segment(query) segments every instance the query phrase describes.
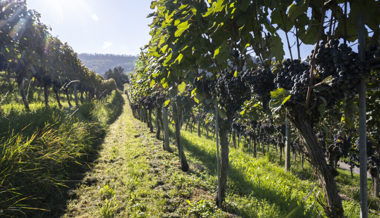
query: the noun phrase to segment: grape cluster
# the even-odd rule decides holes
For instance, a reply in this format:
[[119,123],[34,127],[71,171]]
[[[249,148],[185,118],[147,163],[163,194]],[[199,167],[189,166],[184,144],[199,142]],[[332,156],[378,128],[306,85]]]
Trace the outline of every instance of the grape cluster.
[[164,103],[166,99],[166,98],[165,94],[164,94],[160,92],[156,92],[152,94],[152,101],[155,107],[159,108],[162,107],[162,106]]
[[275,136],[274,138],[273,135],[275,132],[275,128],[272,123],[271,121],[267,121],[263,123],[259,123],[259,127],[258,125],[259,131],[260,141],[265,144],[275,144],[276,142]]
[[256,134],[258,122],[254,120],[252,120],[248,122],[247,127],[245,133],[245,135],[250,136],[252,138],[258,137],[257,136],[257,134]]
[[202,76],[197,78],[196,78],[193,84],[194,84],[195,88],[197,88],[198,93],[202,93],[202,94],[206,95],[207,98],[211,98],[212,94],[214,93],[215,87],[215,80],[214,80],[210,77],[206,76]]
[[340,158],[347,155],[349,153],[351,146],[351,138],[343,136],[341,133],[335,134],[333,142],[327,146],[326,155],[326,156],[328,159],[331,166],[337,166],[337,164]]
[[147,97],[146,97],[142,100],[143,104],[142,104],[146,109],[150,110],[154,108],[153,106],[155,99],[151,96]]
[[35,73],[37,74],[33,74],[33,75],[37,81],[39,81],[45,84],[52,84],[52,78],[50,76],[41,74],[39,73]]
[[233,114],[237,111],[244,102],[246,100],[250,97],[249,87],[244,84],[243,78],[241,73],[234,75],[236,73],[229,71],[224,71],[224,73],[220,74],[216,82],[216,91],[219,98],[220,103],[227,109],[227,117],[232,118]]
[[[315,60],[315,69],[317,73],[314,78],[313,84],[314,86],[311,98],[315,106],[322,102],[320,99],[324,99],[329,107],[333,106],[339,101],[345,97],[352,97],[357,91],[357,87],[362,77],[368,72],[366,63],[362,63],[359,59],[358,54],[345,44],[339,44],[338,40],[333,39],[326,42],[321,43],[316,53]],[[310,66],[308,63],[297,60],[292,60],[287,59],[275,69],[276,75],[274,82],[276,88],[283,88],[289,91],[292,96],[289,102],[297,102],[301,103],[305,102],[307,91],[310,84]]]
[[6,69],[6,67],[7,63],[5,58],[0,52],[0,71],[2,71]]
[[369,49],[366,53],[366,60],[368,60],[369,66],[371,69],[375,70],[379,70],[380,68],[380,46],[375,45],[371,45],[370,47],[369,45]]
[[243,134],[245,132],[246,126],[244,125],[240,122],[234,121],[232,124],[232,128],[235,132],[239,134]]
[[278,66],[277,73],[274,81],[276,88],[283,88],[290,91],[292,95],[292,100],[300,101],[304,101],[306,97],[307,88],[309,84],[310,80],[309,71],[310,73],[310,67],[307,63],[303,63],[299,60],[293,60],[287,59],[283,61],[282,65]]
[[296,83],[300,78],[302,76],[309,73],[309,69],[310,69],[309,65],[306,63],[301,63],[300,60],[295,60],[293,61],[289,59],[285,59],[277,72],[277,74],[275,80],[274,80],[276,88],[283,88],[287,90],[292,90],[294,83]]
[[243,79],[248,87],[250,87],[251,92],[259,96],[260,99],[263,103],[264,109],[268,109],[268,104],[270,100],[270,92],[274,90],[274,76],[270,69],[258,69],[252,72],[250,71],[246,71],[243,76]]
[[[376,150],[376,146],[370,138],[371,137],[367,137],[367,143],[366,141],[367,149],[367,154],[368,158],[367,160],[368,170],[372,177],[373,176],[374,177],[378,175],[378,168],[376,167],[380,166],[380,160],[378,156],[378,154]],[[357,163],[360,161],[359,156],[360,155],[359,138],[358,138],[355,143],[357,147],[357,152],[354,152],[350,155],[354,156],[353,159],[355,159]],[[360,164],[357,164],[357,166],[360,166]]]
[[332,77],[330,86],[331,88],[327,90],[324,95],[329,98],[331,104],[335,103],[335,101],[341,99],[344,95],[351,96],[356,93],[356,89],[363,75],[367,72],[365,64],[360,61],[357,53],[353,51],[350,47],[345,44],[339,44],[339,40],[330,40],[326,43],[323,43],[320,45],[316,55],[316,68],[319,76],[318,81],[322,81],[324,79],[330,76]]

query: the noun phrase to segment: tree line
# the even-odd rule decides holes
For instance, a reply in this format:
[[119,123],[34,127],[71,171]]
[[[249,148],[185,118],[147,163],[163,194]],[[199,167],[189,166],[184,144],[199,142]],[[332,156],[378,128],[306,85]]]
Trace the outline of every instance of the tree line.
[[109,94],[116,88],[116,84],[113,79],[105,80],[99,75],[84,66],[72,48],[66,43],[64,43],[50,33],[50,28],[40,21],[40,14],[33,10],[28,9],[25,1],[13,0],[6,0],[0,2],[0,18],[1,22],[0,27],[0,76],[2,84],[7,92],[2,94],[4,98],[12,89],[12,83],[16,83],[26,111],[30,111],[28,97],[31,85],[43,89],[46,107],[48,107],[49,101],[49,93],[51,89],[55,94],[58,105],[62,108],[60,93],[64,93],[71,108],[71,95],[74,95],[74,100],[77,105],[86,99],[101,98]]

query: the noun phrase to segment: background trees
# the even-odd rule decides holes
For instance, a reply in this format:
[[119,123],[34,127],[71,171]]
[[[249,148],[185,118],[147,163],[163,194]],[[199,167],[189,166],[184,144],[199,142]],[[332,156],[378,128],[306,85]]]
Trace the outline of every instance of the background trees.
[[125,83],[129,83],[129,79],[128,75],[125,74],[124,69],[125,68],[118,66],[120,67],[116,67],[113,69],[109,69],[109,70],[105,72],[104,77],[107,79],[111,79],[112,77],[115,81],[117,85],[117,86],[120,90],[124,90],[124,85]]
[[[45,106],[49,107],[49,91],[52,87],[55,93],[58,106],[61,107],[60,94],[63,91],[66,95],[70,106],[71,94],[74,94],[74,100],[77,107],[79,104],[79,98],[78,94],[80,91],[80,100],[84,99],[83,95],[86,91],[89,100],[95,97],[101,98],[110,93],[110,90],[115,88],[112,81],[103,81],[102,76],[95,77],[91,76],[89,70],[82,64],[77,55],[67,43],[62,43],[58,38],[51,35],[47,26],[41,23],[39,14],[35,11],[28,9],[24,1],[9,0],[0,2],[0,17],[1,21],[0,28],[0,42],[1,46],[0,57],[0,67],[2,84],[8,84],[8,92],[12,87],[12,81],[16,82],[26,111],[30,111],[29,100],[34,87],[39,87],[43,89],[45,102]],[[120,86],[127,79],[119,74],[122,69],[117,68],[116,78]]]

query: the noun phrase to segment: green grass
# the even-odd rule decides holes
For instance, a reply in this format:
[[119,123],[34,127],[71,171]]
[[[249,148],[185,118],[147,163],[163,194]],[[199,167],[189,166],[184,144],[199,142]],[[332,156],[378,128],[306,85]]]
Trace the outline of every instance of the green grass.
[[[224,214],[219,210],[213,207],[213,201],[212,190],[216,189],[209,185],[213,183],[208,180],[212,178],[202,169],[205,167],[195,168],[187,173],[181,171],[175,153],[169,153],[162,150],[162,141],[155,139],[154,134],[151,134],[145,124],[133,118],[130,108],[126,105],[122,114],[116,122],[112,124],[103,144],[95,165],[82,181],[81,185],[75,190],[75,197],[69,201],[67,212],[63,217],[179,217],[203,214],[207,215],[211,210],[213,214]],[[86,181],[97,181],[92,184]]]
[[14,103],[9,111],[0,115],[1,134],[0,147],[0,216],[20,216],[24,214],[29,217],[56,216],[63,211],[67,195],[66,191],[68,187],[73,186],[76,182],[88,168],[87,164],[96,157],[97,149],[105,134],[108,123],[115,119],[120,114],[123,102],[120,93],[116,92],[109,97],[108,102],[91,102],[83,104],[77,109],[70,110],[66,109],[61,110],[54,106],[46,108],[41,104],[35,104],[32,108],[32,112],[26,113],[20,105]]
[[[291,159],[291,171],[287,172],[283,169],[284,161],[279,161],[279,153],[271,145],[269,152],[263,155],[262,150],[262,146],[258,146],[257,158],[254,158],[252,150],[249,150],[246,141],[242,139],[239,148],[233,148],[232,142],[230,146],[230,161],[227,204],[227,210],[244,217],[284,217],[288,215],[291,217],[307,217],[324,216],[323,211],[317,200],[318,199],[323,202],[323,196],[319,187],[315,185],[317,180],[309,163],[305,159],[304,168],[301,167],[301,156],[297,155],[296,161],[292,153]],[[203,164],[207,167],[210,174],[216,181],[216,147],[215,140],[212,136],[206,137],[206,131],[202,131],[202,137],[199,138],[196,131],[191,132],[182,130],[181,132],[187,156],[190,162],[198,162]],[[359,175],[356,175],[352,178],[349,171],[339,170],[339,174],[336,179],[340,193],[345,197],[343,203],[346,217],[360,217],[359,194]],[[369,195],[369,201],[370,217],[378,217],[380,213],[380,199],[376,198],[372,195]],[[368,178],[368,190],[371,190],[370,186],[371,181]],[[306,201],[304,199],[310,194]]]
[[[318,206],[315,202],[315,194],[319,191],[317,190],[308,197],[309,192],[313,189],[313,182],[302,180],[298,178],[291,173],[287,173],[283,169],[272,163],[270,163],[266,157],[262,157],[255,159],[252,155],[241,150],[232,148],[230,151],[230,162],[228,182],[228,190],[226,202],[227,211],[245,217],[284,217],[293,212],[293,217],[314,217],[318,216]],[[187,152],[186,152],[190,162],[196,162],[202,164],[206,167],[210,177],[213,177],[213,185],[216,186],[216,146],[214,141],[205,137],[199,138],[195,132],[191,133],[186,131],[182,131],[182,141]]]

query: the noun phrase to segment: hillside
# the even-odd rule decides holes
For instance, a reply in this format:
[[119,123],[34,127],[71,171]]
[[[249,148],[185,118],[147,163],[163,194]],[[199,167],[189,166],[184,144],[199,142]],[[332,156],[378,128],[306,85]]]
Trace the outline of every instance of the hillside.
[[128,73],[134,70],[134,65],[137,58],[136,56],[128,55],[124,55],[102,54],[91,54],[81,53],[83,54],[79,54],[79,57],[85,66],[87,66],[90,70],[94,70],[97,74],[103,75],[108,69],[113,68],[119,66],[121,66],[126,70],[124,71]]

